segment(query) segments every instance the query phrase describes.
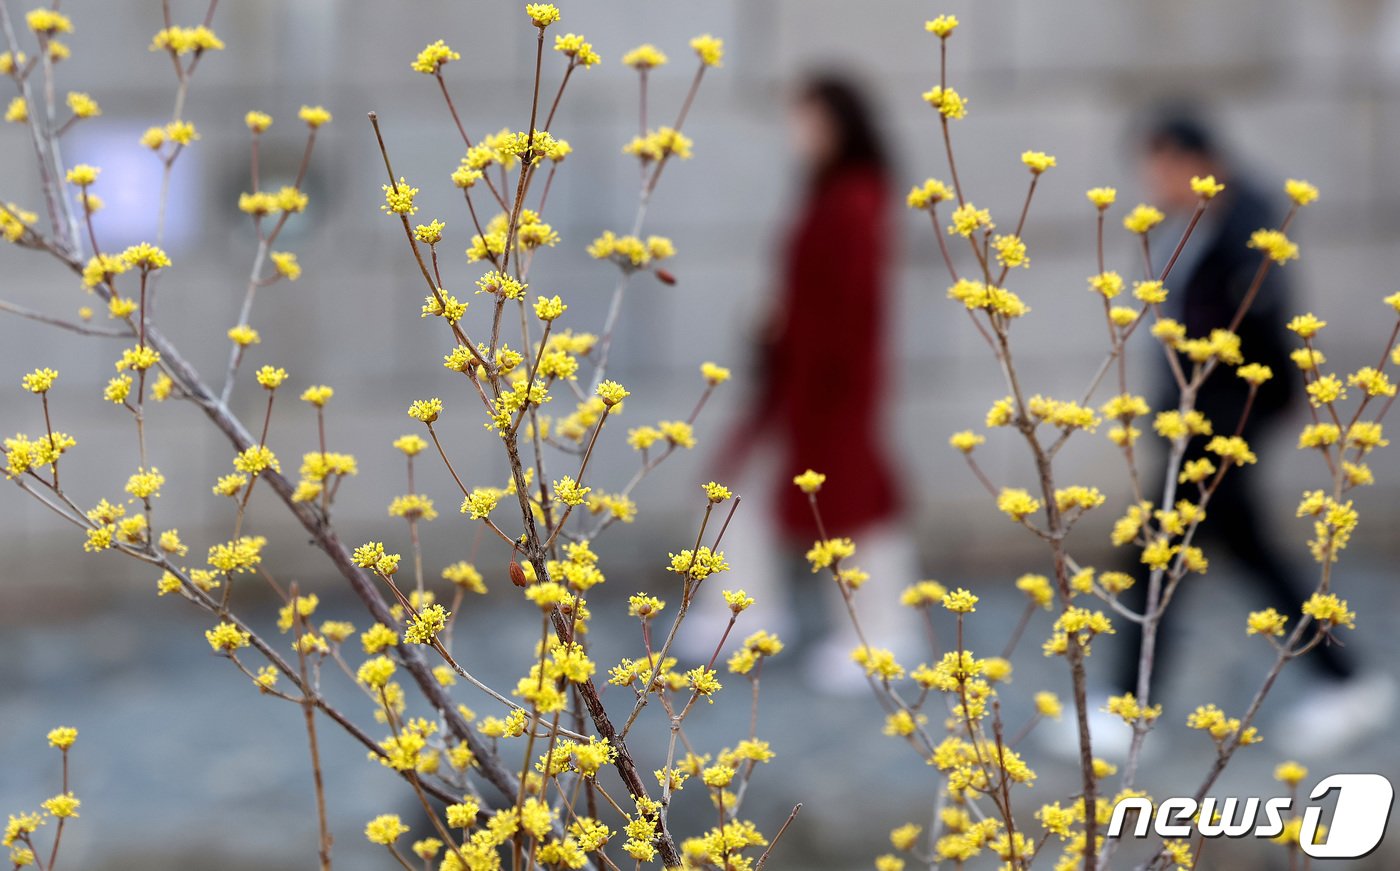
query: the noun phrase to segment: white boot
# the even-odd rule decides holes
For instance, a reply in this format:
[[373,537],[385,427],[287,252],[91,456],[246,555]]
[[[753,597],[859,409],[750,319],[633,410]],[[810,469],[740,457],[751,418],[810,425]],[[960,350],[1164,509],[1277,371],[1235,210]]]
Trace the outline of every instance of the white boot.
[[[1396,704],[1397,690],[1395,681],[1385,673],[1373,672],[1315,687],[1281,715],[1273,729],[1281,751],[1290,756],[1314,759],[1340,754],[1361,740],[1377,733],[1387,725]],[[1266,740],[1271,737],[1267,728],[1263,733]]]

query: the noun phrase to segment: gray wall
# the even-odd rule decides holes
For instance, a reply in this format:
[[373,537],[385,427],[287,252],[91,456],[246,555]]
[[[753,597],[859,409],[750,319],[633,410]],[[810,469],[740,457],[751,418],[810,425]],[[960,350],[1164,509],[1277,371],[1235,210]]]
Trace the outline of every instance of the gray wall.
[[[330,415],[333,446],[357,453],[363,473],[344,489],[340,517],[351,540],[383,530],[383,504],[403,486],[388,440],[414,427],[403,411],[411,397],[444,394],[452,452],[474,482],[495,479],[496,448],[481,430],[461,385],[439,366],[441,326],[416,318],[422,288],[394,222],[377,211],[382,174],[364,111],[379,111],[398,170],[422,188],[420,216],[449,222],[448,284],[467,289],[477,270],[454,258],[470,225],[446,179],[461,149],[432,83],[406,67],[423,43],[441,36],[467,56],[447,71],[471,131],[522,126],[531,55],[529,25],[514,4],[241,1],[221,7],[216,27],[231,48],[204,61],[187,112],[204,134],[177,174],[169,248],[177,263],[162,284],[161,321],[206,372],[219,372],[254,243],[233,202],[247,182],[242,112],[255,106],[275,115],[264,165],[290,172],[302,144],[297,105],[322,101],[336,114],[315,155],[310,212],[289,228],[284,245],[300,253],[306,277],[262,293],[252,321],[264,336],[249,362],[286,365],[296,384],[331,382],[338,390]],[[1270,184],[1289,174],[1313,179],[1324,195],[1297,226],[1305,258],[1289,267],[1306,307],[1331,320],[1335,362],[1358,365],[1384,337],[1377,322],[1400,178],[1388,159],[1396,137],[1396,10],[1386,3],[1075,3],[948,4],[965,22],[955,39],[951,76],[971,102],[971,116],[956,127],[964,178],[978,200],[1009,217],[1021,199],[1020,150],[1037,147],[1058,155],[1026,230],[1035,267],[1019,286],[1036,311],[1017,331],[1035,389],[1064,395],[1083,383],[1101,355],[1083,278],[1092,268],[1092,223],[1081,191],[1092,184],[1116,184],[1131,205],[1136,181],[1124,148],[1128,117],[1161,95],[1198,94],[1209,100],[1234,146]],[[607,62],[577,76],[554,128],[577,147],[555,183],[551,217],[565,240],[536,264],[534,289],[566,296],[570,327],[599,325],[614,274],[580,251],[599,230],[628,224],[635,194],[633,165],[616,151],[634,127],[634,81],[616,58],[644,39],[670,52],[674,63],[655,76],[653,115],[668,116],[690,76],[689,35],[708,30],[727,38],[726,64],[709,76],[690,123],[697,157],[668,170],[648,225],[677,239],[679,287],[636,282],[620,329],[615,374],[635,391],[623,424],[685,413],[699,385],[694,367],[705,358],[742,365],[746,330],[770,285],[773,251],[788,204],[793,166],[782,122],[785,94],[797,71],[827,64],[858,71],[877,92],[907,180],[944,174],[933,115],[917,96],[931,82],[936,41],[921,30],[927,4],[807,2],[566,5],[564,27],[588,34]],[[1003,535],[945,438],[951,430],[975,423],[1002,386],[979,341],[947,300],[926,223],[904,214],[897,333],[899,407],[891,429],[918,497],[918,527],[935,565],[958,565]],[[160,17],[154,3],[77,1],[74,59],[61,67],[62,85],[92,91],[106,114],[74,131],[68,155],[107,166],[98,191],[135,209],[153,204],[153,189],[122,190],[122,166],[151,168],[133,138],[169,111],[172,78],[166,60],[144,48]],[[99,450],[99,440],[125,422],[96,398],[115,351],[111,342],[84,340],[6,320],[0,354],[6,431],[36,428],[36,410],[14,383],[32,365],[57,365],[64,373],[54,400],[61,425],[84,441],[70,460],[76,496],[87,502],[117,490],[127,471],[125,430]],[[223,532],[230,507],[207,493],[230,453],[191,410],[170,406],[153,411],[154,461],[172,478],[162,502],[198,546]],[[50,547],[78,539],[14,492],[2,504],[5,560],[0,585],[127,572],[127,567]],[[666,524],[688,508],[693,482],[707,478],[706,447],[742,389],[742,373],[707,414],[700,446],[640,492],[647,521]],[[72,282],[37,256],[1,250],[3,298],[64,314],[83,302]],[[36,202],[26,167],[27,131],[10,124],[0,131],[0,190],[8,199]],[[273,443],[289,465],[312,443],[311,415],[288,402],[274,421]],[[983,455],[992,476],[1013,482],[1026,473],[1014,448],[995,439]],[[1071,477],[1121,489],[1122,471],[1068,452]],[[1320,466],[1298,461],[1275,469],[1270,484],[1288,495],[1319,476]],[[595,485],[617,485],[634,462],[617,442],[604,448]],[[1376,460],[1380,485],[1363,499],[1376,509],[1394,502],[1392,460]],[[259,415],[257,390],[244,389],[236,404],[249,418]],[[1126,266],[1133,250],[1120,238],[1111,251]],[[301,569],[306,551],[290,544],[285,559]],[[449,515],[455,501],[440,483],[434,490]],[[1373,532],[1386,522],[1374,512],[1362,528]]]
[[[244,112],[255,107],[273,113],[264,164],[290,172],[302,146],[299,104],[325,102],[337,119],[323,134],[310,179],[313,203],[283,245],[300,254],[306,275],[262,293],[252,322],[264,335],[247,368],[236,406],[252,420],[262,412],[246,374],[264,362],[287,366],[294,389],[324,381],[338,390],[330,410],[331,447],[358,454],[362,474],[341,490],[344,539],[384,538],[404,546],[384,506],[405,487],[391,439],[418,426],[403,414],[409,400],[439,394],[449,403],[441,429],[464,476],[476,484],[503,481],[498,449],[459,381],[441,368],[442,326],[416,317],[423,289],[395,222],[378,212],[382,169],[364,113],[377,109],[398,169],[421,189],[419,218],[448,221],[448,286],[465,296],[478,271],[452,255],[464,247],[468,222],[447,180],[461,147],[432,83],[407,68],[424,43],[442,37],[467,56],[447,73],[472,133],[525,125],[531,32],[516,3],[223,0],[216,27],[230,49],[201,64],[187,112],[204,139],[181,161],[169,248],[177,266],[162,280],[160,322],[205,372],[219,373],[255,245],[236,195],[247,187]],[[1035,309],[1017,330],[1032,389],[1058,395],[1076,392],[1101,357],[1094,303],[1083,278],[1093,270],[1093,221],[1082,191],[1100,183],[1120,187],[1120,203],[1137,201],[1132,162],[1123,155],[1129,117],[1166,94],[1208,97],[1234,148],[1272,185],[1288,174],[1309,178],[1323,189],[1297,226],[1304,259],[1287,267],[1307,308],[1332,322],[1326,351],[1342,368],[1368,362],[1389,328],[1378,298],[1392,292],[1390,241],[1400,215],[1400,3],[1294,0],[946,3],[965,22],[956,37],[952,74],[972,113],[957,128],[962,178],[1004,218],[1020,205],[1020,151],[1043,148],[1060,159],[1046,177],[1026,234],[1035,268],[1016,286]],[[566,2],[562,28],[588,34],[606,62],[578,75],[554,129],[575,147],[551,194],[561,246],[540,256],[533,289],[560,294],[571,304],[563,325],[594,330],[615,276],[582,247],[632,219],[635,166],[617,152],[634,129],[634,81],[616,62],[623,50],[653,40],[673,57],[654,79],[654,112],[664,118],[684,91],[692,65],[685,41],[703,30],[725,37],[729,55],[708,77],[689,124],[697,157],[668,169],[648,229],[675,238],[675,289],[643,279],[633,288],[618,339],[615,375],[634,391],[590,483],[616,488],[635,468],[623,427],[686,414],[700,385],[696,366],[709,358],[737,368],[701,424],[701,446],[644,484],[642,521],[604,544],[614,584],[621,593],[660,579],[658,556],[691,523],[718,431],[743,391],[744,337],[770,285],[794,167],[782,122],[786,94],[799,71],[828,64],[857,71],[878,92],[903,179],[945,174],[934,115],[918,98],[933,76],[935,43],[921,22],[939,8],[916,2]],[[84,817],[70,838],[79,864],[103,855],[104,867],[305,867],[313,834],[295,711],[253,701],[196,634],[207,624],[186,609],[152,604],[152,577],[117,557],[83,555],[80,536],[11,488],[0,491],[0,648],[19,673],[0,685],[0,739],[29,754],[56,721],[82,727]],[[946,441],[1005,391],[983,348],[945,292],[928,224],[902,214],[896,341],[899,407],[890,427],[915,494],[918,530],[928,573],[944,578],[1012,578],[1044,556],[1029,535],[1010,535]],[[881,743],[857,772],[809,763],[828,737],[875,729],[871,711],[854,703],[812,716],[797,681],[775,682],[781,756],[761,819],[780,819],[793,799],[812,802],[782,867],[864,867],[927,786],[908,776],[906,747]],[[136,136],[168,115],[173,85],[167,60],[145,50],[160,21],[155,0],[70,0],[75,58],[61,67],[62,86],[92,91],[105,116],[74,131],[67,154],[106,166],[107,216],[139,214],[105,230],[111,246],[143,232],[141,210],[155,206]],[[0,317],[0,432],[33,431],[42,425],[21,373],[47,364],[63,371],[53,400],[59,426],[81,446],[64,462],[69,491],[84,504],[116,496],[135,463],[134,438],[122,413],[99,399],[119,347]],[[232,452],[194,410],[174,403],[152,409],[152,459],[171,479],[156,511],[160,526],[179,525],[197,558],[231,523],[231,506],[208,493]],[[380,867],[360,839],[362,823],[399,789],[338,734],[326,738],[336,785],[337,859],[345,868]],[[0,298],[65,315],[84,299],[74,280],[33,254],[0,245]],[[328,617],[352,615],[309,547],[260,496],[249,529],[272,536],[270,567],[323,593]],[[1374,463],[1380,484],[1360,497],[1362,564],[1389,566],[1398,469],[1383,451]],[[1290,508],[1326,472],[1281,433],[1269,484],[1281,529],[1301,532]],[[463,557],[471,544],[447,478],[428,457],[420,476],[445,515],[428,529],[429,565]],[[0,198],[37,204],[26,130],[0,124]],[[283,403],[273,424],[272,443],[287,467],[314,444],[314,417],[300,403]],[[534,638],[505,612],[477,608],[463,618],[483,650]],[[53,789],[47,757],[18,767],[0,790],[8,811]],[[1118,467],[1090,459],[1089,439],[1065,454],[1066,478],[1123,493]],[[1020,452],[997,438],[982,450],[986,469],[997,480],[1029,481]],[[1377,611],[1393,611],[1386,570],[1363,573]],[[992,628],[1020,608],[1014,593],[987,592]],[[860,821],[850,821],[846,777],[868,778]],[[481,663],[489,680],[508,681],[511,657]],[[1259,756],[1251,781],[1268,790],[1271,756]],[[1111,253],[1125,269],[1134,253],[1125,239]],[[605,648],[629,643],[620,633],[596,632]],[[1235,670],[1201,666],[1223,684]]]

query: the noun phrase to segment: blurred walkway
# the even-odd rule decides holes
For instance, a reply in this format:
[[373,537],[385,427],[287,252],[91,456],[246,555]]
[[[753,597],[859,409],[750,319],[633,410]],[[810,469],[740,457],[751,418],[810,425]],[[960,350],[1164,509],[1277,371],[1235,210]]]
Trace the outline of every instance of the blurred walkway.
[[[315,834],[302,724],[295,707],[259,696],[228,664],[212,658],[201,636],[205,624],[174,603],[141,600],[128,609],[75,623],[5,627],[0,634],[0,660],[11,664],[0,684],[0,814],[25,809],[56,791],[56,757],[44,752],[43,732],[61,722],[82,731],[74,756],[75,791],[83,800],[82,819],[65,834],[66,867],[104,870],[308,869],[313,861]],[[881,719],[867,695],[834,699],[813,696],[801,685],[801,671],[779,656],[764,675],[759,734],[773,743],[779,756],[755,780],[747,813],[771,832],[798,800],[805,810],[770,867],[777,869],[859,869],[887,848],[888,829],[929,816],[934,788],[933,772],[912,764],[908,746],[880,734]],[[1167,680],[1160,750],[1146,769],[1145,783],[1156,796],[1193,789],[1212,754],[1206,738],[1183,727],[1185,715],[1196,703],[1219,702],[1236,714],[1242,688],[1252,690],[1269,662],[1264,643],[1242,636],[1245,613],[1257,604],[1235,597],[1228,575],[1203,580],[1188,601],[1190,630],[1178,671]],[[383,858],[362,839],[363,821],[382,811],[412,812],[406,792],[388,772],[368,763],[357,746],[327,725],[322,731],[336,840],[336,867],[348,871],[384,868]],[[1370,662],[1385,664],[1400,660],[1400,596],[1388,567],[1346,568],[1341,589],[1361,616],[1351,647]],[[514,682],[500,663],[522,660],[535,626],[533,614],[488,605],[466,614],[457,632],[463,662],[497,686]],[[1069,697],[1063,663],[1041,658],[1038,644],[1048,632],[1048,617],[1040,615],[1024,638],[1006,705],[1006,719],[1013,732],[1023,722],[1030,693],[1045,687]],[[1010,584],[962,580],[983,597],[968,632],[972,650],[998,648],[1024,602]],[[731,678],[719,704],[699,707],[691,734],[706,751],[734,742],[747,730],[747,687]],[[1266,743],[1243,752],[1215,794],[1279,794],[1270,774],[1281,758],[1269,743],[1270,717],[1260,724]],[[1400,781],[1400,738],[1391,733],[1338,758],[1303,759],[1315,778],[1336,771],[1378,771]],[[1201,869],[1285,868],[1280,847],[1222,840],[1207,847]],[[633,626],[603,621],[602,615],[622,613],[616,602],[598,601],[594,639],[602,666],[632,651]],[[1030,796],[1050,801],[1075,789],[1077,773],[1029,748],[1040,778]],[[1305,669],[1287,671],[1265,713],[1276,713],[1311,685]],[[638,749],[646,770],[662,765],[664,732],[657,717]],[[1378,853],[1348,869],[1395,868],[1400,861],[1400,836],[1393,835]],[[495,711],[469,689],[457,696],[483,715]],[[350,603],[326,602],[324,617],[354,616]],[[339,694],[351,710],[368,721],[369,714],[350,693]],[[327,674],[328,692],[347,689],[339,675]]]

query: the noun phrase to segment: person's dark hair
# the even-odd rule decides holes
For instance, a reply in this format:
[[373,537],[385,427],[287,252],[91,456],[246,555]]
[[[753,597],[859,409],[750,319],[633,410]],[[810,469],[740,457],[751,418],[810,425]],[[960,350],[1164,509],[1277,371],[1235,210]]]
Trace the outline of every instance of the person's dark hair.
[[1217,158],[1221,156],[1219,145],[1207,122],[1199,115],[1184,109],[1172,107],[1165,107],[1157,110],[1148,120],[1143,132],[1143,144],[1148,153],[1171,151],[1204,158]]
[[836,139],[834,152],[824,165],[814,168],[813,181],[820,181],[839,171],[857,167],[871,169],[886,175],[891,167],[888,152],[873,118],[871,105],[859,87],[848,78],[830,74],[820,74],[809,77],[797,93],[800,101],[816,104],[825,112],[832,125]]

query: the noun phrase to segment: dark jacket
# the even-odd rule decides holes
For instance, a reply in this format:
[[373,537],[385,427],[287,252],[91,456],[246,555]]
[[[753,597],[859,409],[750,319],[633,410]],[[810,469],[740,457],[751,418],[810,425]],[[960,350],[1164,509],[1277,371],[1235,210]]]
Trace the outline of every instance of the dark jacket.
[[[1190,273],[1169,275],[1165,285],[1181,297],[1180,317],[1190,338],[1208,336],[1212,329],[1228,328],[1257,274],[1264,255],[1246,244],[1254,230],[1278,227],[1279,217],[1262,194],[1246,183],[1233,181],[1214,208],[1223,206],[1205,243],[1205,249],[1190,268]],[[1274,264],[1237,330],[1245,362],[1271,366],[1273,378],[1261,386],[1250,415],[1249,430],[1268,423],[1284,412],[1299,389],[1296,367],[1288,356],[1293,346],[1284,325],[1293,314],[1286,275],[1291,267]],[[1227,367],[1220,367],[1208,378],[1198,394],[1196,407],[1211,420],[1217,433],[1232,434],[1236,428],[1248,394],[1248,385]],[[1168,374],[1160,408],[1173,408],[1178,402],[1178,390]],[[1190,372],[1190,362],[1183,362],[1184,371]]]

